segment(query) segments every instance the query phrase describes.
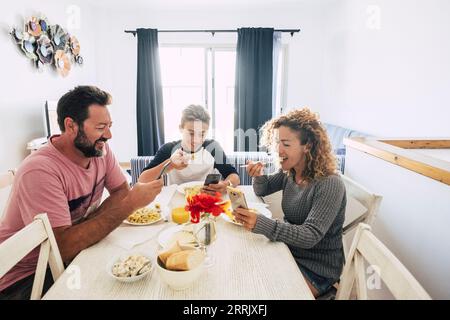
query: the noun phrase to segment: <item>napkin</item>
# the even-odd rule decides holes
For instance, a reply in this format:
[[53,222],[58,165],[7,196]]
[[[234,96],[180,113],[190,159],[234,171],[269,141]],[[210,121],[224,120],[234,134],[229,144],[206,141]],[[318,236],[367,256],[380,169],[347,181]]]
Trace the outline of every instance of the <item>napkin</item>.
[[155,199],[150,205],[157,203],[161,204],[161,206],[167,206],[169,205],[172,198],[177,189],[177,185],[175,184],[167,186],[165,186],[163,187],[161,192],[157,196]]
[[161,213],[166,220],[168,220],[170,213],[169,205],[171,201],[173,196],[177,189],[177,185],[175,183],[174,185],[164,186],[160,194],[158,194],[154,201],[149,204],[148,207],[153,207],[157,202],[161,205],[162,212]]
[[135,246],[141,244],[150,240],[156,238],[160,231],[168,225],[160,221],[159,223],[147,226],[141,226],[123,225],[114,230],[103,240],[127,250],[131,249]]

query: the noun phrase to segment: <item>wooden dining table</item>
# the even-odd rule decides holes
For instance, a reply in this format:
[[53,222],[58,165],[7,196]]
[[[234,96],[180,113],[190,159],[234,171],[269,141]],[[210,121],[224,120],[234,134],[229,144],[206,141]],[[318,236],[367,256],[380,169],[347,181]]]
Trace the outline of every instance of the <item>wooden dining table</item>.
[[[130,283],[120,282],[107,273],[107,267],[113,257],[132,251],[139,251],[155,258],[161,248],[158,242],[158,235],[163,231],[175,225],[170,219],[146,226],[134,226],[123,224],[100,242],[80,252],[42,299],[50,300],[59,299],[126,299],[159,300],[163,299],[202,300],[310,300],[314,298],[288,247],[283,242],[272,242],[262,235],[255,234],[238,225],[234,224],[219,217],[216,223],[217,238],[207,251],[214,264],[205,269],[202,275],[189,288],[178,291],[172,289],[163,282],[155,267],[149,275],[135,282]],[[145,236],[145,240],[131,248],[121,245],[121,241],[138,232]],[[185,196],[176,190],[168,203],[169,209],[185,205]],[[251,186],[240,186],[249,202],[263,202],[255,195]]]

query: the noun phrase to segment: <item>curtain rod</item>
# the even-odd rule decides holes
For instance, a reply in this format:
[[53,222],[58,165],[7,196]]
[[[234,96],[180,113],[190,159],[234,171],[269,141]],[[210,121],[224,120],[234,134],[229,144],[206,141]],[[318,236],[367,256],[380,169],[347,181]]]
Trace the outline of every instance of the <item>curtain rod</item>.
[[[186,33],[188,32],[193,33],[202,32],[211,33],[213,37],[216,33],[226,33],[237,32],[237,30],[158,30],[158,33],[162,32],[167,33]],[[295,32],[296,33],[300,32],[300,29],[275,29],[274,32],[287,32],[291,34],[292,38]],[[123,32],[133,34],[133,36],[136,36],[137,31],[135,30],[126,30]]]

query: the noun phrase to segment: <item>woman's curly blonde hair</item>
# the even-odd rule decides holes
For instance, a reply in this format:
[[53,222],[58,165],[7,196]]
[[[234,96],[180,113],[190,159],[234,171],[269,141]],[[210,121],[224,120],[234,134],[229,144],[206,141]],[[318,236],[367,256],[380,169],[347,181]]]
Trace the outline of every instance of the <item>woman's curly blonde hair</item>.
[[275,140],[274,130],[284,126],[298,133],[301,145],[311,144],[309,150],[306,154],[306,164],[301,176],[307,181],[310,182],[319,178],[336,174],[336,162],[328,136],[325,129],[322,125],[317,114],[313,113],[309,108],[297,109],[291,111],[286,114],[270,120],[264,124],[261,130],[261,145],[265,147],[269,150],[275,151],[277,142]]

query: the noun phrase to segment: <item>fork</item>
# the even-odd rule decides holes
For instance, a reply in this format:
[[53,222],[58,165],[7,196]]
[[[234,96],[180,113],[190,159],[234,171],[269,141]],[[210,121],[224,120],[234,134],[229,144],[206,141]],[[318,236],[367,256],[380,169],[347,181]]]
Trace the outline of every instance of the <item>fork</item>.
[[136,275],[140,275],[141,274],[141,270],[145,268],[146,266],[151,264],[151,261],[148,261],[144,263],[138,271],[137,269]]

